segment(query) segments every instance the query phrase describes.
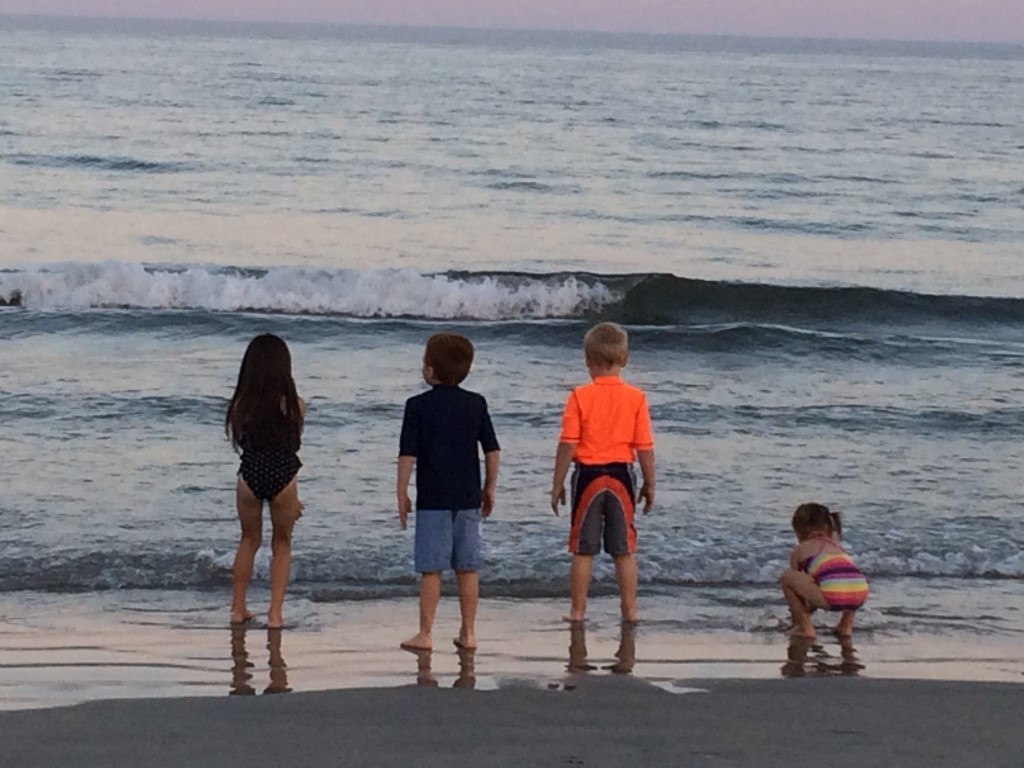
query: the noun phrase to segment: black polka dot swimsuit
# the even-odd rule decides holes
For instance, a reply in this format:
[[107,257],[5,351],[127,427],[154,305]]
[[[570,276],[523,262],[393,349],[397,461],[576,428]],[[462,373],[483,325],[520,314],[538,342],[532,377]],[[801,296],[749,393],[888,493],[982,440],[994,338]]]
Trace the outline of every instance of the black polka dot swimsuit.
[[283,449],[260,450],[247,448],[243,445],[239,474],[256,497],[268,501],[274,499],[294,478],[302,464],[295,452],[287,448]]

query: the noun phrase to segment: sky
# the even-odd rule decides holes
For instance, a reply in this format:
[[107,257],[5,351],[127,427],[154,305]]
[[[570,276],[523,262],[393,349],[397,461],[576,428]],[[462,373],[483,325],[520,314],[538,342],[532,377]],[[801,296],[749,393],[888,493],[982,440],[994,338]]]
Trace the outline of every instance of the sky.
[[0,14],[103,16],[264,21],[325,22],[329,23],[618,31],[759,36],[1001,42],[1024,43],[1024,0],[173,0],[0,0]]

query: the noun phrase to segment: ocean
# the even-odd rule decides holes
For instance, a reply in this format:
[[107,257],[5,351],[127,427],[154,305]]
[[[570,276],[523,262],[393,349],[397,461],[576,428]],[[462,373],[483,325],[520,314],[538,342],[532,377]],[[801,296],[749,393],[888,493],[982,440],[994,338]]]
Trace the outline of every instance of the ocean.
[[[440,329],[466,333],[478,348],[467,386],[487,397],[503,451],[496,511],[485,527],[484,601],[567,600],[567,519],[550,514],[548,494],[561,407],[570,388],[586,380],[581,336],[596,320],[617,320],[631,332],[627,379],[647,390],[656,438],[657,509],[639,520],[641,607],[662,632],[772,635],[787,622],[777,580],[793,542],[789,516],[800,501],[822,501],[844,514],[845,543],[873,585],[857,630],[881,640],[938,634],[970,643],[1024,634],[1024,513],[1021,502],[1024,430],[1024,47],[988,46],[32,19],[0,16],[0,303],[0,383],[0,621],[92,600],[209,624],[212,614],[189,606],[227,605],[237,523],[232,499],[237,460],[223,434],[223,413],[248,339],[268,330],[284,337],[292,349],[297,386],[309,404],[299,488],[307,509],[295,532],[293,579],[285,612],[302,632],[357,603],[399,601],[415,594],[411,533],[400,531],[394,509],[395,456],[404,400],[424,389],[419,367],[425,338]],[[602,561],[593,593],[614,595],[612,569]],[[266,551],[257,560],[256,590],[266,588]]]

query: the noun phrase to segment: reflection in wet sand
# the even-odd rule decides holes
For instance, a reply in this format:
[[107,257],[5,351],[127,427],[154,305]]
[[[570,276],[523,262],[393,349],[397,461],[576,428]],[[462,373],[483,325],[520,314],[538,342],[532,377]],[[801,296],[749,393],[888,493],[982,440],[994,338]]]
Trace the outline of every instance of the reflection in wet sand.
[[[256,689],[251,685],[254,663],[250,660],[247,648],[247,628],[244,624],[231,627],[232,678],[229,695],[256,695]],[[282,629],[267,629],[267,638],[269,682],[263,692],[266,694],[285,693],[293,690],[288,686],[287,667],[281,651]]]
[[588,663],[587,657],[586,632],[584,622],[570,622],[570,631],[569,658],[566,669],[571,673],[592,671],[598,668]]
[[[452,686],[454,688],[462,688],[471,689],[476,687],[477,680],[475,670],[475,649],[459,648],[457,652],[459,661],[459,673]],[[439,683],[432,670],[432,650],[406,649],[416,656],[417,662],[416,682],[417,686],[432,687],[438,687]]]
[[784,677],[827,676],[857,676],[865,667],[858,659],[850,637],[839,638],[840,654],[838,658],[827,651],[824,646],[811,639],[799,637],[791,638],[787,651],[787,661],[781,666],[781,672]]
[[[636,660],[636,622],[622,622],[619,645],[615,653],[617,661],[601,668],[617,674],[629,674],[633,671]],[[566,668],[569,673],[583,673],[597,670],[598,666],[591,664],[588,660],[588,653],[586,641],[586,631],[584,622],[571,622],[570,627],[570,634],[569,657]]]
[[476,687],[475,663],[475,649],[460,648],[458,651],[459,663],[459,675],[453,684],[453,688],[459,688],[472,689]]
[[636,657],[636,643],[635,639],[636,629],[636,623],[623,621],[621,625],[620,643],[615,655],[618,661],[605,668],[616,674],[631,674],[635,665]]
[[277,693],[286,693],[292,691],[288,684],[287,666],[283,658],[281,649],[282,629],[267,629],[267,648],[269,652],[268,664],[269,668],[269,684],[264,690],[264,694]]
[[232,678],[229,695],[253,695],[257,692],[249,683],[253,676],[250,670],[254,665],[249,659],[246,647],[246,627],[241,625],[231,627],[231,656],[233,661],[232,672]]
[[405,649],[416,656],[417,662],[416,682],[417,686],[430,687],[437,687],[439,683],[432,671],[432,650],[410,649]]

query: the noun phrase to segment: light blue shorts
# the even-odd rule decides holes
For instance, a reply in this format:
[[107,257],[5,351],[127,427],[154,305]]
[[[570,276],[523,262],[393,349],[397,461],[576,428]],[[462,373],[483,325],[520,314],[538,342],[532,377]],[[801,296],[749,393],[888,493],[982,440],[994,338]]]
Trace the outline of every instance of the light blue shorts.
[[482,564],[481,537],[480,533],[481,517],[479,508],[458,510],[416,510],[415,515],[415,544],[414,555],[416,572],[421,574],[451,569],[457,571],[478,571]]

